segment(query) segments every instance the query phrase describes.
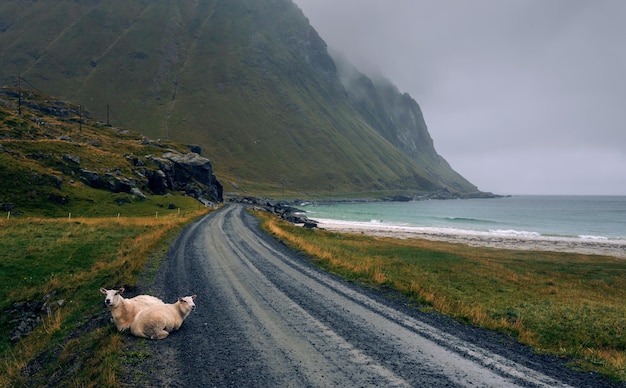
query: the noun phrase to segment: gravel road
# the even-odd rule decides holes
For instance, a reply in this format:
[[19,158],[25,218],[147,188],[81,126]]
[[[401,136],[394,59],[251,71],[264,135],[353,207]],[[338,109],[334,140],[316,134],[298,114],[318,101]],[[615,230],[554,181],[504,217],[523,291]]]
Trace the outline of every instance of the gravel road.
[[150,373],[139,384],[146,386],[259,387],[452,387],[456,386],[491,387],[523,386],[527,387],[612,386],[596,374],[575,372],[565,367],[563,360],[537,354],[502,335],[464,325],[439,314],[421,312],[402,297],[391,292],[366,289],[316,269],[301,255],[292,251],[259,229],[255,218],[247,213],[244,206],[230,204],[188,226],[174,243],[152,283],[141,285],[139,291],[154,294],[173,304],[178,296],[197,294],[196,307],[179,330],[160,342],[132,338],[128,341],[144,341],[152,355],[139,367]]

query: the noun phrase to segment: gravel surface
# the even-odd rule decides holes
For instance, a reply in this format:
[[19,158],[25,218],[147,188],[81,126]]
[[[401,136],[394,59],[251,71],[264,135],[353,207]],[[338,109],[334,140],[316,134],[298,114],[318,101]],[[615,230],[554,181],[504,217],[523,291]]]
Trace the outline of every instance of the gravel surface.
[[310,265],[307,258],[289,249],[259,229],[255,218],[247,213],[244,206],[230,204],[188,226],[172,245],[153,282],[139,286],[138,293],[151,293],[172,304],[179,296],[197,294],[196,307],[179,330],[163,340],[153,341],[128,337],[129,346],[149,350],[153,355],[134,368],[143,372],[128,381],[130,385],[184,387],[271,387],[394,387],[398,386],[437,387],[471,386],[476,387],[538,386],[549,387],[608,387],[612,384],[597,374],[577,372],[567,368],[564,360],[538,354],[503,335],[475,328],[438,314],[422,312],[406,299],[390,290],[373,290],[350,283],[321,271]]

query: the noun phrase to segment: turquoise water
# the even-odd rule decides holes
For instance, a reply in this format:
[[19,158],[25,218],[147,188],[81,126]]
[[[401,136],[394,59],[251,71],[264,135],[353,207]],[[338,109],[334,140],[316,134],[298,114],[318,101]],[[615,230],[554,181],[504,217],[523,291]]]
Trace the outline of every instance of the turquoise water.
[[467,231],[476,231],[508,235],[556,236],[592,239],[626,239],[626,196],[515,196],[491,199],[439,200],[396,202],[343,203],[329,205],[303,205],[298,207],[306,211],[309,218],[316,220],[340,220],[346,222],[372,223]]

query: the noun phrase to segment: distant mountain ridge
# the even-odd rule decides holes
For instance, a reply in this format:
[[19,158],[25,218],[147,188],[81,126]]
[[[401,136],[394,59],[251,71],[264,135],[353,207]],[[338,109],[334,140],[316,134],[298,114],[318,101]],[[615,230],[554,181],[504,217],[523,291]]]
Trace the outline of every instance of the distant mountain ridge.
[[198,145],[205,156],[211,159],[225,192],[262,195],[317,196],[350,196],[415,195],[438,192],[455,196],[482,195],[475,186],[454,171],[435,150],[418,104],[407,94],[402,94],[389,82],[374,81],[352,69],[348,84],[345,77],[349,65],[337,62],[328,54],[326,45],[297,6],[290,0],[175,0],[127,1],[123,0],[79,1],[38,0],[34,1],[11,1],[0,3],[0,84],[14,84],[19,74],[45,92],[83,105],[91,112],[92,118],[135,129],[150,137]]

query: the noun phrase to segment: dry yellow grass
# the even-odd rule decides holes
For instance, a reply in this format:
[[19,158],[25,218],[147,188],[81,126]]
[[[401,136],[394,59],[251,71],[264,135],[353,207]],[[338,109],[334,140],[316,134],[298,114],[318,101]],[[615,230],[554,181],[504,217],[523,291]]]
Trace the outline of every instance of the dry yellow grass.
[[403,239],[368,237],[360,234],[344,234],[296,227],[263,213],[258,213],[266,230],[313,257],[323,268],[346,277],[375,285],[384,284],[406,294],[435,310],[479,326],[507,333],[539,350],[573,358],[584,369],[597,371],[622,381],[626,379],[626,260],[608,257],[549,252],[518,251],[470,247],[466,245],[415,239]]

